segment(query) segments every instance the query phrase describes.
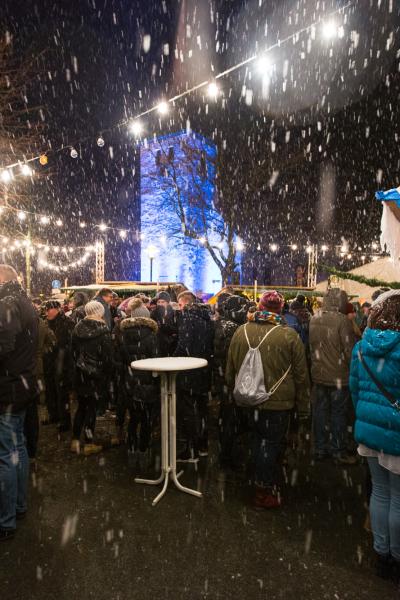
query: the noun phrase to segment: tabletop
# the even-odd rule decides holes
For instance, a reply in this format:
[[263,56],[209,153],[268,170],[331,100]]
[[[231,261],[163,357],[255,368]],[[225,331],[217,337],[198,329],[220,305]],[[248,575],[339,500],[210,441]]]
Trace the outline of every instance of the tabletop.
[[207,366],[208,364],[207,360],[198,358],[186,357],[164,357],[162,358],[155,358],[133,361],[131,364],[132,369],[156,372],[176,372],[203,368]]

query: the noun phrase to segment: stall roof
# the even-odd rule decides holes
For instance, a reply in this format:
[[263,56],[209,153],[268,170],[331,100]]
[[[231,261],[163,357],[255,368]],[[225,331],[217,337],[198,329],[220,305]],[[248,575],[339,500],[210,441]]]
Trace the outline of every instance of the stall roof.
[[302,294],[307,297],[311,297],[315,296],[314,288],[288,286],[274,285],[266,286],[242,285],[232,285],[223,288],[209,300],[210,305],[216,304],[218,297],[223,293],[228,292],[238,294],[243,294],[249,298],[254,299],[255,295],[259,298],[266,290],[275,290],[282,294],[286,299],[295,298],[297,294]]
[[108,288],[116,292],[127,293],[135,292],[137,293],[142,292],[157,293],[158,291],[184,285],[178,282],[163,282],[161,285],[153,282],[145,282],[117,281],[110,282],[106,281],[105,282],[94,284],[89,284],[81,286],[69,286],[61,288],[64,293],[69,293],[77,291],[88,292],[96,292],[103,288]]

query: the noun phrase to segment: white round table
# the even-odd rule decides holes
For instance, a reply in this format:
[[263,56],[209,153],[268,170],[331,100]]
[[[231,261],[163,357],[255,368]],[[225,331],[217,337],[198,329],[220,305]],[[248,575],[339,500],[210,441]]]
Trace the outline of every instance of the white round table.
[[155,485],[163,484],[162,490],[152,502],[153,506],[157,504],[166,492],[170,477],[179,490],[200,498],[201,492],[182,486],[178,480],[183,471],[176,473],[176,377],[179,372],[196,369],[205,368],[209,363],[204,359],[185,357],[166,357],[140,360],[131,363],[131,369],[149,371],[161,376],[161,473],[159,478],[155,480],[150,480],[135,478],[136,483]]

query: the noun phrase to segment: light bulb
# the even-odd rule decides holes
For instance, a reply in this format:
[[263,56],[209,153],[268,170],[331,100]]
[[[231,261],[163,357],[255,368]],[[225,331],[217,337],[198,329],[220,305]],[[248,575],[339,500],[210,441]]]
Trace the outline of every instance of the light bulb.
[[57,219],[56,224],[59,228],[60,227],[64,224],[63,223],[61,219]]
[[169,105],[167,102],[163,101],[157,107],[158,112],[162,115],[166,115],[169,111]]
[[26,213],[22,211],[19,211],[18,214],[18,219],[22,221],[26,219]]
[[273,66],[269,57],[265,55],[263,55],[258,59],[257,64],[257,70],[264,76],[269,76],[271,75],[273,70]]
[[76,149],[74,148],[72,148],[70,154],[71,158],[76,159],[78,157],[78,153]]
[[323,24],[322,29],[322,34],[323,38],[328,40],[333,38],[337,36],[337,26],[334,21],[328,21]]
[[292,244],[291,247],[292,250],[295,251],[299,248],[298,247],[297,244]]
[[4,183],[8,183],[11,181],[12,177],[11,173],[8,169],[1,171],[0,177],[3,182]]
[[122,239],[126,239],[127,235],[127,231],[125,230],[120,230],[119,234]]
[[33,173],[31,168],[27,164],[23,164],[21,167],[21,171],[22,175],[27,176],[31,176],[32,174]]
[[99,226],[100,231],[104,232],[105,231],[107,230],[107,225],[103,223],[102,222]]
[[217,98],[219,93],[219,89],[218,85],[214,82],[211,82],[208,86],[207,93],[209,97],[215,99]]
[[45,216],[42,216],[40,219],[40,223],[44,225],[48,224],[50,220],[49,217]]
[[105,141],[104,140],[100,135],[97,139],[97,144],[99,147],[103,147],[105,145]]
[[271,252],[272,251],[274,252],[277,251],[278,247],[277,244],[274,243],[270,245]]
[[322,245],[321,248],[322,252],[326,252],[328,250],[328,246],[326,245]]
[[129,128],[132,134],[136,137],[140,137],[140,134],[141,136],[143,130],[143,126],[141,122],[138,120],[134,120],[130,123]]
[[80,222],[79,225],[80,228],[84,228],[86,227],[86,223],[84,222]]

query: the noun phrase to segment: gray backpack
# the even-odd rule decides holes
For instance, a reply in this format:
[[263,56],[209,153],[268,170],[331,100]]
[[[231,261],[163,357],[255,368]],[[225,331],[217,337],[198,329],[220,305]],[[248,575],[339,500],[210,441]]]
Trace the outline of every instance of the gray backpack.
[[251,348],[246,329],[248,324],[246,324],[244,330],[248,346],[248,350],[236,378],[233,394],[236,402],[238,406],[247,407],[253,407],[263,403],[271,397],[280,386],[287,376],[291,369],[291,364],[282,377],[273,385],[271,389],[267,392],[265,387],[263,366],[260,351],[260,347],[266,339],[279,325],[275,326],[269,330],[256,348]]

